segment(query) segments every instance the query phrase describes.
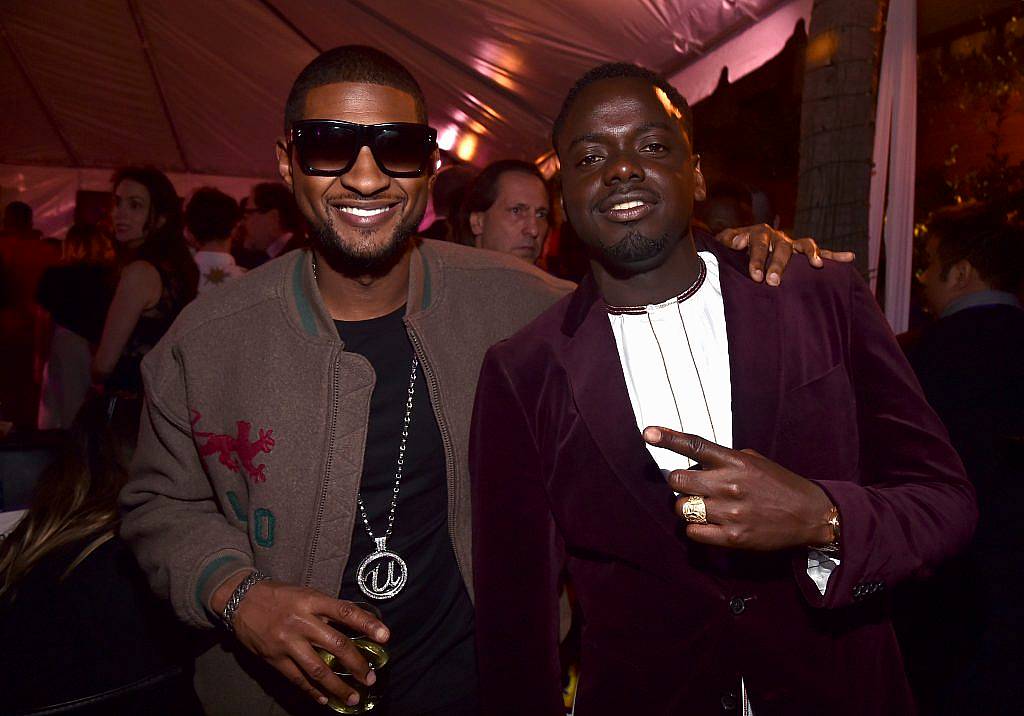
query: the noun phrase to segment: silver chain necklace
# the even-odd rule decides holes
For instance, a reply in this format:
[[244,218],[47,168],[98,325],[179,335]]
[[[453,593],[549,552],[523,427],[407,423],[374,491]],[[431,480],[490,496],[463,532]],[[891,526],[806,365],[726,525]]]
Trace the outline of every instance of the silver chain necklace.
[[[370,525],[361,493],[357,493],[357,501],[362,521],[369,536],[377,548],[360,562],[357,572],[357,582],[361,591],[368,597],[377,600],[385,600],[396,596],[404,587],[408,578],[408,569],[406,563],[399,555],[387,549],[387,539],[392,535],[404,465],[415,394],[415,384],[419,363],[415,353],[412,359],[410,377],[395,472],[395,478],[386,531],[382,537],[376,537]],[[317,280],[317,265],[315,252],[312,256],[313,278]]]
[[368,597],[379,600],[392,598],[400,592],[407,582],[408,570],[405,561],[398,555],[386,547],[387,540],[392,534],[404,465],[414,400],[416,375],[419,363],[417,357],[413,356],[408,393],[395,472],[395,480],[385,534],[380,537],[375,536],[370,525],[365,506],[360,494],[357,498],[360,515],[368,535],[376,544],[376,550],[365,557],[358,566],[357,581],[362,592]]

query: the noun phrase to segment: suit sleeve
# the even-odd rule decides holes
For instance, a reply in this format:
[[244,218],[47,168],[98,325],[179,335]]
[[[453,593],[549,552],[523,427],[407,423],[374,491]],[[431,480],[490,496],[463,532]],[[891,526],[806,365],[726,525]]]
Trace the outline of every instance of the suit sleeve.
[[561,674],[558,649],[560,577],[564,560],[564,547],[555,524],[544,485],[540,457],[531,421],[493,347],[485,358],[477,392],[470,443],[473,507],[473,552],[477,640],[482,714],[564,715],[561,693]]
[[183,372],[171,349],[159,344],[144,361],[143,367],[147,396],[141,419],[139,439],[132,463],[132,478],[120,494],[122,513],[121,535],[131,546],[154,591],[169,601],[180,620],[197,627],[209,628],[214,625],[209,600],[216,588],[234,574],[251,569],[253,562],[251,548],[245,530],[230,524],[221,511],[193,440],[186,402]]
[[928,576],[936,566],[963,550],[970,541],[978,517],[974,490],[939,418],[925,400],[918,382],[872,295],[861,278],[852,274],[850,287],[849,356],[850,374],[856,398],[860,449],[860,483],[841,481],[817,481],[839,509],[841,524],[841,564],[831,575],[825,595],[821,595],[808,578],[798,580],[810,604],[838,608],[873,596],[911,577]]

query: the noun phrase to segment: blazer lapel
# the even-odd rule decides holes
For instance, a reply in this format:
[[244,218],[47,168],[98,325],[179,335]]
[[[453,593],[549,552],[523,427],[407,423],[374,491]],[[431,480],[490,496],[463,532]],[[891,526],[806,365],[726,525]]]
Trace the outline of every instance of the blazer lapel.
[[746,273],[747,253],[729,251],[710,241],[707,248],[719,259],[721,285],[728,336],[732,394],[733,444],[735,449],[751,448],[769,456],[774,450],[782,380],[780,358],[782,326],[778,312],[778,287],[771,287],[753,282]]
[[578,307],[581,320],[567,344],[565,356],[565,367],[579,413],[600,452],[618,478],[657,524],[674,538],[680,535],[679,521],[673,511],[674,496],[647,450],[638,430],[625,383],[613,334],[605,311],[589,278],[578,290],[577,298],[584,302]]

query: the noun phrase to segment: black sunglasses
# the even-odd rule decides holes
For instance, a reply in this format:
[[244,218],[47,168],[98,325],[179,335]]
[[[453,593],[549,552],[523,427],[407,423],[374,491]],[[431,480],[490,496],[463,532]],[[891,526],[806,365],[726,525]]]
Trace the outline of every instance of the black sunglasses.
[[387,123],[366,125],[334,120],[311,119],[296,122],[292,125],[288,150],[295,147],[300,167],[304,174],[312,176],[339,176],[348,172],[354,164],[363,146],[368,146],[380,170],[391,177],[400,178],[420,177],[430,169],[430,161],[436,148],[436,131],[427,125],[410,123]]

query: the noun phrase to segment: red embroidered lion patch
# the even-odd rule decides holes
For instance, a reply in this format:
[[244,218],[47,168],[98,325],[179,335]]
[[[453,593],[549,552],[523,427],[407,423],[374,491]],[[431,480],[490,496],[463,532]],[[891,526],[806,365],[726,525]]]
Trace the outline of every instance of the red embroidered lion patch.
[[270,453],[275,444],[271,430],[258,429],[259,438],[254,441],[250,439],[251,423],[241,420],[237,421],[237,436],[200,431],[196,429],[201,416],[200,412],[193,409],[192,427],[194,438],[206,440],[199,443],[199,454],[205,460],[208,456],[216,454],[220,463],[232,471],[238,473],[244,472],[255,483],[265,482],[266,478],[266,464],[254,465],[254,458],[261,453]]

